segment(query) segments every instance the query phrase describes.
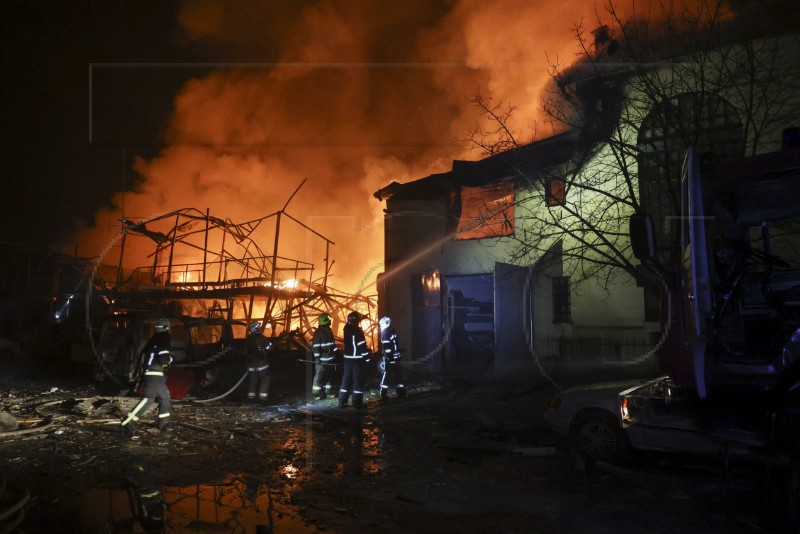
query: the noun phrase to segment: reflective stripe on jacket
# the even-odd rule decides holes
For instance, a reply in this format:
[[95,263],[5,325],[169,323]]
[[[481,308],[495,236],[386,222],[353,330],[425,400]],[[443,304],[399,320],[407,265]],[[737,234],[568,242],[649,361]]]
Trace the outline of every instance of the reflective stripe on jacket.
[[163,371],[172,363],[173,359],[170,352],[171,346],[171,337],[169,332],[158,332],[153,335],[147,343],[144,350],[147,359],[145,367],[145,376],[163,376]]
[[326,325],[319,327],[315,332],[312,341],[312,352],[314,356],[324,362],[328,362],[334,359],[338,350],[335,344],[334,337],[330,326]]
[[369,351],[367,347],[364,332],[360,327],[348,324],[346,324],[344,328],[343,340],[344,342],[344,357],[347,359],[363,359],[369,356]]
[[399,360],[401,355],[398,346],[398,338],[395,330],[391,325],[381,331],[381,340],[383,355],[388,362]]

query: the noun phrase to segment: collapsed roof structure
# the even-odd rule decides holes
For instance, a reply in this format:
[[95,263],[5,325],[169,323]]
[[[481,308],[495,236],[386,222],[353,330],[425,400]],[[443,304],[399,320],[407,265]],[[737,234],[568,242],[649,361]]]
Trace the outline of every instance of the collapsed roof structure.
[[[122,219],[122,230],[100,255],[93,269],[88,291],[105,302],[112,313],[137,311],[153,313],[163,312],[246,321],[257,320],[273,335],[284,331],[299,330],[304,333],[312,333],[316,317],[321,313],[331,314],[336,332],[351,310],[372,318],[377,312],[377,296],[358,293],[353,294],[334,289],[328,283],[334,262],[331,258],[332,241],[286,212],[287,202],[283,209],[257,219],[241,222],[220,218],[193,208],[186,208],[140,220]],[[297,258],[321,254],[324,263],[319,269],[311,262]],[[371,323],[365,330],[368,336],[374,328]]]

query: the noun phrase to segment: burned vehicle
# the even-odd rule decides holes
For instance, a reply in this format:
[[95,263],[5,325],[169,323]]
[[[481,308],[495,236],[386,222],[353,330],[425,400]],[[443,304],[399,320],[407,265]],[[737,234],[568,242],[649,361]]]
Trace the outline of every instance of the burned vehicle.
[[[183,385],[182,389],[205,382],[206,374],[217,372],[224,367],[244,368],[246,324],[241,321],[216,318],[198,318],[187,316],[169,317],[173,363],[167,379],[171,389],[179,382]],[[97,380],[109,379],[121,386],[134,388],[143,371],[145,357],[143,350],[154,331],[155,323],[163,316],[150,314],[123,313],[106,317],[101,324],[95,348],[97,358],[94,375]]]
[[[232,393],[231,388],[241,381],[246,370],[247,342],[247,323],[243,320],[182,316],[169,317],[170,323],[172,364],[167,371],[167,384],[173,398],[182,398],[191,388],[199,388],[210,394]],[[110,380],[122,388],[136,389],[144,369],[144,347],[153,334],[156,322],[164,316],[152,314],[123,313],[106,317],[102,322],[95,347],[96,359],[94,374],[98,381]],[[305,369],[303,363],[307,350],[307,342],[299,331],[288,331],[271,338],[269,360],[272,374],[281,378],[273,383],[275,388],[302,391],[305,383]]]

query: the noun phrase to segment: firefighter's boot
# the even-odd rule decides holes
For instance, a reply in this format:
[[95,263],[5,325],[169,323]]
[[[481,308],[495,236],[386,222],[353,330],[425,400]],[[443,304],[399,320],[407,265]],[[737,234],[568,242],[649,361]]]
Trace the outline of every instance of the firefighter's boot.
[[341,408],[345,408],[347,404],[348,397],[348,393],[344,392],[340,392],[339,394],[338,401],[338,407]]
[[358,410],[364,409],[363,408],[363,393],[354,393],[353,396],[353,407]]
[[380,398],[383,402],[384,401],[388,399],[388,388],[381,388],[380,393]]

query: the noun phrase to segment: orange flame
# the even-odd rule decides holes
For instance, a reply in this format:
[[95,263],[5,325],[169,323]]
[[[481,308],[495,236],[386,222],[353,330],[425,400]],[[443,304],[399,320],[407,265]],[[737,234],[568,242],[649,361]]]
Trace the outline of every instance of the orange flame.
[[[153,160],[137,159],[134,168],[141,179],[133,190],[115,195],[112,208],[99,211],[93,226],[76,237],[82,255],[114,256],[122,216],[139,220],[191,206],[237,222],[259,218],[283,208],[303,178],[309,179],[288,205],[287,212],[336,242],[329,252],[311,245],[303,232],[281,228],[295,258],[320,266],[328,252],[335,263],[330,284],[349,292],[359,292],[362,279],[379,273],[383,258],[383,206],[371,194],[392,181],[406,182],[449,169],[453,159],[475,159],[477,155],[468,144],[453,142],[474,122],[475,112],[465,101],[481,88],[519,108],[510,126],[522,132],[539,119],[540,93],[549,81],[548,66],[553,57],[570,61],[576,48],[572,30],[576,21],[597,21],[596,3],[577,0],[550,2],[465,0],[440,6],[422,0],[401,3],[388,10],[382,4],[356,1],[306,3],[299,6],[191,0],[184,2],[179,18],[187,43],[210,48],[225,63],[205,77],[188,80],[179,93],[165,134],[166,148]],[[152,243],[126,244],[126,267],[146,259]],[[631,6],[619,6],[621,17],[632,14]],[[248,50],[247,63],[240,63],[242,50]],[[193,273],[174,274],[189,282]],[[223,243],[211,243],[209,247],[218,251]],[[553,133],[540,130],[539,138]]]

